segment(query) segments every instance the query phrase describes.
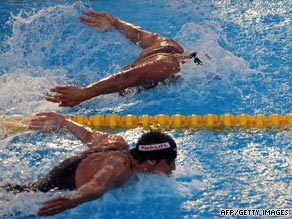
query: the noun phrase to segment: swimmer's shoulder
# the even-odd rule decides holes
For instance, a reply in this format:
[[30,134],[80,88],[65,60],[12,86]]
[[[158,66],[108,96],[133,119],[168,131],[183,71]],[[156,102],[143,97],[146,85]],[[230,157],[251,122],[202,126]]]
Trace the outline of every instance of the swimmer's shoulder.
[[101,150],[109,148],[126,149],[130,148],[124,137],[120,135],[116,135],[105,133],[103,133],[97,132],[96,137],[97,138],[93,137],[92,142],[87,146],[89,147],[88,151],[97,150]]
[[184,50],[182,46],[176,41],[170,38],[166,38],[159,44],[167,50],[172,52],[170,53],[174,53],[183,54],[184,52]]

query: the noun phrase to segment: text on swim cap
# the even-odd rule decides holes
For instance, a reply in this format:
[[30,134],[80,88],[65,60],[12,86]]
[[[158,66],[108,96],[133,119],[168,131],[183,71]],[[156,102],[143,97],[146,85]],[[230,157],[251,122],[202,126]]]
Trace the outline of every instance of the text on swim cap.
[[139,151],[150,151],[161,150],[169,148],[171,148],[170,144],[167,142],[163,143],[156,144],[146,145],[139,145]]

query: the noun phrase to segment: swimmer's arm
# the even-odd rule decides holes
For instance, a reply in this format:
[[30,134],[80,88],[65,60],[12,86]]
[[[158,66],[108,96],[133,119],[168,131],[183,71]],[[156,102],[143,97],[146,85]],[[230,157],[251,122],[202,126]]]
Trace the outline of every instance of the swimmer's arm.
[[120,186],[126,182],[129,178],[131,176],[131,172],[132,172],[129,167],[125,165],[125,163],[118,159],[114,158],[113,158],[109,160],[108,160],[106,165],[99,171],[95,174],[94,178],[88,183],[79,188],[74,195],[72,199],[77,200],[75,201],[79,204],[96,199],[103,195],[105,192],[112,188],[114,188]]
[[95,131],[88,127],[75,122],[69,119],[66,119],[63,124],[63,127],[67,129],[66,130],[70,131],[74,136],[80,140],[85,144],[90,147],[92,145],[94,145],[101,142],[110,135],[106,133]]
[[48,200],[44,203],[43,207],[39,208],[38,215],[42,216],[46,216],[60,213],[68,209],[73,208],[80,204],[97,199],[102,196],[105,192],[114,187],[119,186],[125,182],[130,176],[131,172],[127,166],[123,165],[125,164],[118,161],[115,162],[112,158],[101,170],[96,173],[93,179],[86,184],[80,187],[73,196],[69,197],[61,196]]
[[127,38],[136,44],[139,44],[142,48],[146,48],[154,45],[158,45],[163,42],[170,40],[177,45],[180,50],[183,51],[179,44],[172,39],[166,38],[157,33],[147,31],[137,25],[127,22],[115,17],[109,13],[105,12],[100,12],[89,10],[82,13],[89,17],[80,17],[80,21],[85,24],[99,31],[107,31],[113,28],[117,29],[120,32]]
[[184,52],[183,48],[179,45],[179,43],[174,40],[173,39],[164,37],[159,34],[154,32],[150,32],[137,25],[123,21],[123,20],[116,18],[115,19],[113,25],[113,27],[123,34],[124,36],[140,46],[144,49],[148,48],[148,49],[152,50],[156,48],[166,47],[164,46],[172,45],[174,50],[178,52],[178,53],[182,53]]
[[176,73],[180,71],[180,64],[178,59],[174,57],[164,56],[162,55],[157,58],[149,59],[132,68],[127,69],[115,74],[100,80],[85,87],[67,86],[57,86],[49,91],[53,92],[57,94],[49,94],[45,99],[52,102],[59,103],[59,107],[74,106],[92,98],[100,95],[112,93],[120,91],[125,89],[129,87],[133,87],[141,85],[154,83],[163,81]]
[[31,129],[38,130],[41,132],[48,132],[53,131],[64,128],[72,133],[80,140],[84,143],[88,144],[88,145],[92,143],[101,141],[105,138],[109,136],[110,135],[105,133],[94,131],[88,127],[84,126],[73,121],[58,113],[52,112],[46,112],[44,113],[40,113],[36,114],[36,117],[31,120],[29,127]]
[[165,40],[165,37],[162,37],[160,34],[152,32],[147,31],[139,26],[134,24],[129,23],[117,18],[116,18],[114,24],[113,22],[113,27],[123,34],[125,37],[129,39],[136,44],[139,44],[142,48],[146,48],[162,41]]
[[151,60],[147,62],[142,63],[132,68],[122,71],[118,73],[105,78],[92,84],[91,84],[84,88],[84,92],[87,94],[86,100],[90,99],[96,96],[112,93],[120,91],[129,87],[133,87],[146,84],[150,84],[156,82],[161,82],[165,80],[176,73],[179,72],[180,68],[179,63],[176,59],[172,58],[165,58]]
[[100,149],[104,149],[104,143],[111,143],[111,147],[114,147],[115,144],[119,147],[117,148],[128,148],[128,144],[127,143],[123,137],[118,135],[114,135],[98,131],[93,130],[90,128],[86,126],[77,123],[71,120],[67,119],[64,120],[63,127],[67,130],[71,132],[76,137],[89,147],[94,146],[96,150],[100,145]]

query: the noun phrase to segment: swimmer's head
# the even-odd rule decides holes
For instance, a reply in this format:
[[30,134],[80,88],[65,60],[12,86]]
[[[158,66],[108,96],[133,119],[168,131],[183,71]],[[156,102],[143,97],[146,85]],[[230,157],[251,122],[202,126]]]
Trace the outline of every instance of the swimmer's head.
[[141,163],[147,160],[156,160],[158,161],[164,159],[171,162],[174,162],[177,156],[177,147],[175,142],[172,137],[166,134],[159,131],[153,131],[152,129],[152,131],[145,133],[139,138],[137,142],[136,147],[131,150],[131,153],[136,160]]

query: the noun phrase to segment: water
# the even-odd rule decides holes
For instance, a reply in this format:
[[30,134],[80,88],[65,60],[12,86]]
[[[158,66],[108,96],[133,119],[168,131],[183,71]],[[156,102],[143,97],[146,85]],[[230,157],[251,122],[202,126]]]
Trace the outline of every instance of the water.
[[[21,114],[26,116],[36,112],[53,110],[72,115],[80,114],[84,115],[116,113],[120,115],[131,114],[140,115],[144,114],[155,115],[160,113],[189,115],[193,113],[203,115],[210,113],[218,114],[229,113],[236,114],[247,113],[252,115],[260,113],[267,115],[274,113],[286,114],[291,113],[291,1],[155,1],[123,1],[49,1],[45,3],[38,1],[10,1],[0,2],[1,15],[0,74],[0,112],[7,115]],[[291,209],[291,130],[256,130],[251,131],[217,132],[206,131],[188,132],[167,131],[176,139],[179,146],[177,169],[171,178],[143,175],[139,174],[123,187],[109,192],[100,199],[82,205],[51,218],[151,218],[220,218],[220,209]],[[184,47],[187,52],[198,51],[200,55],[205,61],[203,66],[194,66],[187,64],[182,70],[180,79],[174,84],[160,85],[154,89],[125,97],[120,97],[116,94],[98,97],[72,108],[60,108],[43,100],[49,89],[59,84],[86,85],[107,75],[117,72],[125,65],[134,60],[141,49],[126,40],[117,32],[97,33],[79,23],[78,18],[82,11],[90,8],[107,11],[127,21],[135,23],[147,29],[175,39]],[[42,176],[60,161],[85,149],[72,135],[65,133],[36,135],[33,131],[13,134],[1,133],[1,157],[0,182],[31,182]],[[46,194],[38,193],[14,195],[1,193],[0,216],[6,218],[36,218],[35,213],[43,201],[57,194],[57,191]],[[118,132],[133,146],[141,130],[130,130]],[[207,52],[213,59],[209,60],[203,58]]]

